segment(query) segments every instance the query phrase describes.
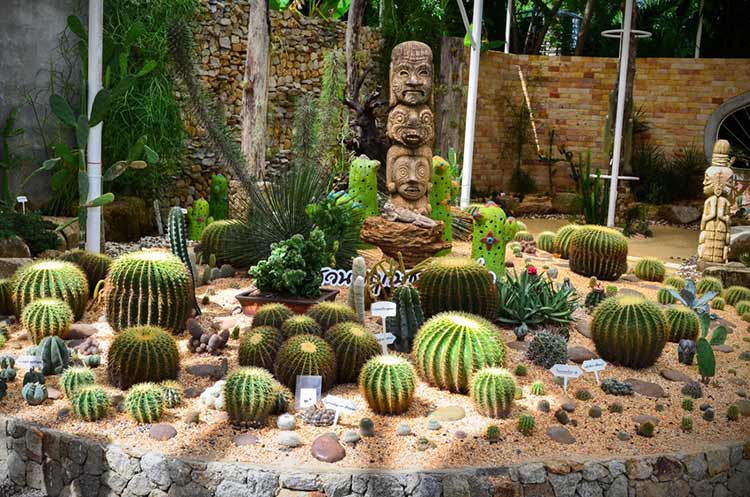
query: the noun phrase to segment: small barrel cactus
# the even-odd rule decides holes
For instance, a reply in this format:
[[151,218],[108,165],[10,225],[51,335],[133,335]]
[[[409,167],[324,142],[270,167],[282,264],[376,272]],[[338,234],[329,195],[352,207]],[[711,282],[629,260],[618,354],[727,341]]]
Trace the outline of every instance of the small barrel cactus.
[[638,425],[636,432],[639,435],[643,437],[650,438],[654,436],[656,428],[655,424],[651,421],[647,421]]
[[336,369],[336,359],[334,351],[326,341],[316,335],[297,335],[284,342],[279,351],[276,362],[276,376],[280,382],[289,388],[295,388],[297,375],[306,375],[321,376],[323,390],[328,390],[334,385]]
[[551,231],[543,231],[537,236],[536,243],[538,248],[547,252],[553,253],[554,247],[555,233]]
[[85,273],[75,264],[68,262],[56,260],[40,260],[22,267],[15,273],[13,290],[14,302],[14,309],[20,316],[28,303],[40,298],[55,298],[65,301],[70,307],[73,312],[75,320],[79,320],[83,315],[89,295],[89,287]]
[[518,242],[525,241],[534,241],[534,237],[530,232],[523,230],[521,230],[516,232],[515,237],[514,235],[513,240]]
[[672,275],[668,277],[664,280],[664,284],[673,288],[678,292],[683,289],[687,286],[687,280],[681,277]]
[[334,325],[345,322],[357,322],[358,318],[356,313],[352,308],[345,304],[330,302],[321,302],[309,308],[306,315],[314,319],[320,326],[323,332],[325,332]]
[[710,292],[714,292],[720,295],[723,291],[723,286],[722,282],[719,278],[707,276],[698,280],[696,284],[696,294],[701,295]]
[[56,336],[50,336],[42,339],[35,350],[35,355],[43,360],[42,373],[45,375],[57,375],[63,373],[64,370],[68,368],[70,361],[70,352],[62,339]]
[[338,383],[353,383],[357,381],[362,366],[370,359],[380,353],[381,347],[375,337],[369,330],[359,323],[346,322],[337,324],[329,329],[326,334],[326,339],[333,349],[336,357],[336,378]]
[[545,394],[545,387],[543,382],[539,381],[536,381],[531,384],[530,391],[532,395],[535,395],[540,396]]
[[86,367],[74,366],[76,367],[71,367],[64,371],[60,378],[59,384],[63,392],[68,399],[72,399],[77,389],[83,386],[94,384],[96,380],[92,371]]
[[682,431],[687,433],[692,432],[693,428],[693,421],[692,417],[688,416],[684,416],[681,421],[681,427]]
[[715,298],[711,300],[710,305],[711,308],[717,310],[724,310],[726,305],[726,300],[722,297],[715,297]]
[[567,347],[567,342],[562,336],[545,331],[541,331],[535,335],[529,345],[526,355],[530,361],[546,369],[550,368],[556,364],[566,364],[568,360]]
[[515,382],[512,375],[507,370],[500,368],[484,368],[474,373],[471,380],[470,392],[470,396],[479,413],[485,416],[496,418],[503,418],[509,415],[515,395]]
[[22,387],[22,396],[28,404],[34,406],[42,404],[48,397],[47,387],[43,384],[32,382],[33,383],[28,383]]
[[285,320],[294,316],[294,312],[290,308],[283,304],[277,303],[271,303],[260,306],[253,317],[252,326],[253,328],[261,326],[270,326],[280,330]]
[[569,259],[570,245],[573,234],[578,231],[581,227],[580,225],[568,224],[561,227],[556,233],[554,241],[554,252],[560,255],[561,259]]
[[514,374],[519,377],[523,377],[527,375],[528,371],[527,365],[523,364],[517,364],[515,369]]
[[104,254],[96,253],[78,249],[74,249],[63,253],[58,259],[75,264],[82,269],[86,276],[89,288],[90,296],[92,295],[98,283],[106,278],[107,273],[112,263],[112,258]]
[[570,244],[570,267],[573,272],[585,276],[593,276],[606,281],[618,279],[627,269],[627,262],[628,246],[627,239],[618,231],[610,228],[594,225],[588,225],[582,227],[573,234]]
[[746,300],[750,300],[750,289],[746,287],[742,286],[731,286],[724,290],[723,297],[728,305],[733,306],[739,302]]
[[684,339],[696,341],[700,330],[700,323],[696,313],[692,310],[683,306],[672,306],[664,312],[667,323],[668,335],[668,341],[678,343]]
[[274,406],[276,400],[274,396],[274,387],[275,381],[272,375],[265,369],[253,367],[245,367],[232,372],[227,377],[224,387],[224,395],[226,403],[226,409],[230,419],[234,423],[249,423],[260,424],[264,423]]
[[735,309],[737,313],[739,316],[743,316],[748,313],[750,313],[750,300],[744,300],[737,302],[735,305]]
[[180,357],[176,342],[172,336],[164,330],[156,327],[146,326],[139,326],[125,329],[117,335],[110,346],[107,358],[107,370],[109,382],[118,388],[126,389],[135,384],[147,382],[159,382],[164,380],[177,378]]
[[110,405],[110,400],[106,392],[102,387],[92,384],[78,388],[71,400],[71,407],[74,414],[82,420],[91,422],[99,420],[105,416]]
[[419,328],[424,323],[424,316],[422,311],[419,293],[416,288],[410,285],[402,285],[395,290],[392,297],[392,302],[396,303],[396,316],[386,318],[386,330],[396,336],[396,340],[394,343],[394,348],[401,352],[407,353],[411,352],[413,340]]
[[531,436],[533,433],[535,425],[535,421],[533,416],[528,414],[524,414],[519,417],[517,423],[517,428],[519,432],[525,436]]
[[689,365],[693,365],[693,360],[697,351],[696,342],[692,340],[688,339],[681,339],[678,343],[677,354],[678,352],[678,361],[683,364]]
[[252,328],[242,335],[239,346],[238,355],[238,361],[241,366],[251,366],[260,367],[270,370],[274,367],[276,356],[281,344],[281,337],[277,329],[270,326],[261,326]]
[[322,332],[320,325],[311,317],[304,315],[295,315],[285,320],[281,326],[281,331],[284,339],[287,339],[297,335],[306,334],[321,336]]
[[42,298],[33,301],[24,308],[21,319],[23,325],[28,331],[33,342],[37,345],[44,337],[51,336],[56,336],[63,337],[69,330],[74,318],[73,313],[68,304],[61,300],[54,298]]
[[735,404],[733,404],[728,407],[727,412],[727,420],[732,421],[738,421],[740,417],[740,412],[738,406]]
[[405,358],[394,355],[380,355],[369,360],[362,368],[359,378],[359,385],[362,395],[371,409],[379,414],[392,415],[401,414],[407,411],[413,397],[417,382],[416,373],[412,365]]
[[591,313],[607,296],[604,289],[601,285],[596,285],[587,295],[585,299],[585,306]]
[[291,390],[277,381],[274,380],[273,391],[274,404],[270,414],[277,415],[289,412],[294,406],[294,396]]
[[680,292],[673,287],[667,286],[666,287],[660,288],[657,292],[657,299],[658,303],[664,305],[668,305],[676,303],[676,299],[675,298],[670,291],[671,289]]
[[425,316],[432,316],[444,311],[461,311],[482,316],[489,319],[493,319],[499,306],[499,294],[496,286],[489,271],[477,262],[468,258],[452,257],[441,257],[433,260],[421,273],[417,284],[423,309]]
[[487,442],[491,444],[499,442],[501,438],[500,429],[497,425],[489,425],[486,430],[485,434],[485,438]]
[[694,407],[694,399],[690,397],[685,397],[682,401],[681,405],[683,410],[688,411],[693,411]]
[[183,387],[179,382],[172,380],[167,380],[160,383],[159,385],[162,391],[165,401],[165,406],[168,408],[173,408],[181,404],[184,393]]
[[249,236],[249,228],[247,224],[240,220],[235,219],[231,220],[222,220],[216,221],[208,225],[203,231],[201,238],[201,260],[203,264],[208,264],[210,259],[213,262],[212,267],[228,263],[231,264],[242,261],[246,254],[242,253],[236,254],[229,248],[233,246],[232,242],[243,238]]
[[129,390],[125,399],[126,411],[139,423],[154,423],[160,419],[165,408],[165,399],[161,388],[156,383],[140,383],[135,385]]
[[0,315],[6,316],[15,314],[15,310],[13,302],[13,281],[9,278],[0,278]]
[[635,276],[642,280],[647,281],[661,282],[665,279],[666,269],[664,263],[659,259],[651,257],[644,257],[637,262],[634,269]]
[[35,369],[31,369],[24,374],[23,381],[23,385],[26,385],[27,383],[31,383],[35,382],[44,384],[46,380],[44,375],[39,371]]

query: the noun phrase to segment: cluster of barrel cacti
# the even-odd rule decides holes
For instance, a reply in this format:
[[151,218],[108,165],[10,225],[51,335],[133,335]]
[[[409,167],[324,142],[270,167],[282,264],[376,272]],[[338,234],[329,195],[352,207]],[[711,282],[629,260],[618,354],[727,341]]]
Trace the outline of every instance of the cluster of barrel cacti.
[[90,295],[92,295],[99,282],[104,280],[112,263],[112,258],[104,254],[91,252],[84,250],[76,249],[67,251],[60,255],[59,260],[70,262],[75,264],[81,268],[86,276],[89,288]]
[[498,290],[489,271],[477,262],[471,259],[456,257],[438,257],[422,271],[417,285],[425,317],[429,317],[444,311],[461,311],[493,319],[500,303]]
[[586,276],[595,276],[600,279],[609,281],[615,280],[627,271],[627,264],[628,246],[627,239],[619,232],[613,229],[594,225],[581,226],[574,232],[570,241],[569,252],[570,267],[573,272]]

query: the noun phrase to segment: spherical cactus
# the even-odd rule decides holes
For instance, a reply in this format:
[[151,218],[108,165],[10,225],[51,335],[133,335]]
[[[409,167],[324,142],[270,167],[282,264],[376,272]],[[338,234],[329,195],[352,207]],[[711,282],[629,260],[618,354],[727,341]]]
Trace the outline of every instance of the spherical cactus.
[[560,255],[562,259],[569,259],[570,245],[573,234],[578,231],[581,227],[580,225],[568,224],[561,227],[556,233],[554,241],[554,252]]
[[408,410],[415,391],[417,381],[415,369],[405,358],[395,355],[380,355],[369,360],[362,368],[359,378],[359,384],[360,390],[368,405],[373,411],[379,414],[388,415],[402,414]]
[[241,239],[249,235],[249,229],[246,223],[240,220],[232,219],[234,220],[222,220],[216,221],[208,225],[203,231],[200,244],[203,264],[208,263],[209,258],[213,255],[214,264],[221,265],[227,263],[232,264],[240,262],[230,248],[233,241]]
[[461,311],[482,316],[490,319],[494,318],[499,306],[499,294],[496,286],[489,271],[477,262],[468,258],[452,257],[441,257],[433,260],[421,273],[417,284],[424,314],[428,317],[444,311]]
[[47,297],[60,299],[66,302],[73,312],[75,320],[79,320],[83,315],[89,294],[89,288],[85,273],[78,266],[69,262],[53,260],[40,260],[20,268],[14,276],[13,291],[15,312],[21,314],[26,306],[34,300]]
[[320,326],[315,319],[305,315],[297,315],[289,318],[284,321],[281,326],[281,331],[284,339],[301,334],[310,334],[320,336],[323,334]]
[[676,343],[683,339],[696,341],[700,330],[700,322],[695,312],[687,307],[681,306],[674,306],[667,309],[664,314],[666,319],[668,332],[668,341]]
[[637,369],[651,366],[657,360],[663,349],[668,337],[667,323],[663,313],[657,304],[640,297],[627,295],[605,300],[595,311],[591,324],[592,337],[599,355],[604,359],[615,364]]
[[263,424],[273,408],[275,403],[274,392],[274,377],[264,368],[246,367],[234,371],[228,375],[224,388],[224,393],[226,404],[226,409],[230,419],[234,423],[252,423]]
[[723,290],[723,286],[722,282],[719,278],[706,276],[697,281],[696,286],[696,293],[700,295],[710,292],[714,292],[720,296]]
[[750,300],[750,289],[746,287],[742,286],[731,286],[724,290],[723,296],[727,304],[731,306],[735,306],[738,302],[746,300]]
[[455,392],[467,393],[469,389],[471,376],[474,372],[485,367],[503,367],[506,355],[506,345],[500,338],[499,330],[490,322],[480,317],[460,312],[446,312],[434,316],[423,325],[414,340],[413,353],[419,373],[432,385]]
[[273,392],[274,403],[271,412],[271,414],[277,415],[289,412],[294,406],[294,396],[290,389],[278,382],[274,380]]
[[289,388],[295,388],[297,375],[306,375],[321,376],[323,390],[328,390],[333,384],[335,380],[336,356],[330,345],[323,339],[314,335],[297,335],[283,343],[278,354],[276,364],[276,376],[280,382]]
[[68,304],[62,300],[51,298],[42,298],[33,301],[24,308],[21,319],[23,325],[28,331],[33,342],[37,344],[45,337],[50,336],[58,336],[63,337],[69,330],[74,318],[73,313]]
[[92,295],[98,283],[106,278],[107,273],[112,263],[112,258],[104,254],[96,253],[78,249],[74,249],[63,253],[58,259],[76,264],[82,269],[86,276],[89,288],[90,295]]
[[12,279],[0,278],[0,315],[14,315],[15,311],[13,301],[13,284]]
[[647,281],[661,282],[664,280],[666,269],[662,261],[656,258],[646,257],[638,261],[635,266],[634,272],[637,277],[642,280]]
[[482,415],[494,418],[503,418],[508,416],[513,402],[516,385],[512,375],[507,370],[499,368],[484,368],[474,373],[471,380],[470,397],[477,409]]
[[35,355],[43,360],[42,373],[45,375],[57,375],[62,373],[69,366],[70,360],[70,352],[62,339],[56,336],[50,336],[42,339],[35,349]]
[[554,247],[555,233],[551,231],[543,231],[538,235],[536,240],[538,248],[545,251],[550,253],[554,251]]
[[169,379],[176,379],[179,366],[179,352],[174,338],[166,331],[157,327],[145,326],[139,326],[126,329],[119,333],[112,342],[109,349],[107,359],[107,367],[108,379],[111,384],[122,389],[126,389],[135,384],[146,382],[158,382]]
[[539,381],[536,381],[531,385],[530,390],[532,395],[537,395],[539,396],[544,395],[545,391],[545,387],[543,382]]
[[110,405],[110,401],[106,392],[102,387],[95,385],[86,385],[77,389],[71,401],[71,405],[73,413],[82,420],[91,422],[99,420],[105,416]]
[[114,261],[105,282],[105,303],[107,320],[116,331],[133,326],[144,325],[157,326],[178,334],[183,330],[192,310],[194,290],[190,274],[180,259],[168,252],[154,251],[141,251],[123,255]]
[[325,332],[334,325],[345,322],[357,322],[357,314],[352,308],[345,304],[330,302],[322,302],[310,307],[306,314],[317,322],[320,326],[323,332]]
[[567,347],[567,341],[561,336],[545,331],[537,332],[529,344],[526,355],[529,360],[547,370],[556,364],[566,364],[568,360]]
[[516,233],[513,239],[515,241],[521,242],[522,241],[534,241],[534,237],[530,232],[523,230],[521,230]]
[[179,382],[172,380],[167,380],[159,383],[165,402],[165,406],[168,408],[173,408],[181,404],[184,393],[183,387]]
[[525,436],[531,436],[533,433],[535,425],[534,416],[527,414],[519,416],[517,423],[517,428],[519,432]]
[[77,389],[83,386],[94,384],[96,380],[92,371],[86,367],[71,367],[64,371],[60,378],[59,384],[63,392],[68,399],[72,399]]
[[672,287],[678,291],[678,292],[683,289],[687,286],[687,280],[681,277],[675,275],[667,277],[664,281],[664,285]]
[[271,326],[277,329],[281,329],[283,322],[295,315],[290,308],[283,304],[277,303],[272,303],[260,306],[253,317],[252,327],[267,326]]
[[24,374],[23,381],[23,385],[26,385],[27,383],[31,383],[35,382],[44,384],[46,380],[44,375],[39,371],[35,369],[31,369]]
[[241,337],[238,352],[238,358],[240,366],[252,366],[261,367],[269,370],[273,369],[277,353],[281,344],[281,337],[277,329],[270,326],[260,326],[249,330]]
[[601,226],[589,225],[582,227],[573,234],[570,244],[569,262],[572,271],[583,276],[595,276],[602,280],[615,280],[627,270],[627,262],[628,246],[627,239],[619,232],[613,229]]
[[48,392],[47,387],[43,384],[32,382],[33,383],[28,383],[22,387],[22,396],[28,404],[34,406],[42,404],[48,397]]
[[125,399],[126,411],[139,423],[153,423],[159,420],[162,415],[165,408],[165,400],[162,390],[157,384],[151,383],[140,383],[133,386],[129,391]]
[[336,357],[336,378],[338,383],[352,383],[356,382],[362,367],[368,360],[380,353],[381,347],[375,337],[369,330],[359,323],[347,322],[338,324],[330,328],[326,334],[326,339],[333,349]]
[[750,313],[750,300],[744,300],[737,302],[735,305],[735,309],[737,313],[739,316],[743,316],[748,313]]
[[668,305],[676,303],[677,301],[670,291],[671,290],[676,290],[679,294],[679,290],[677,290],[673,287],[668,286],[660,288],[657,292],[657,302],[663,305]]
[[715,298],[711,300],[710,305],[711,308],[717,310],[724,310],[726,303],[725,299],[722,297],[715,297]]

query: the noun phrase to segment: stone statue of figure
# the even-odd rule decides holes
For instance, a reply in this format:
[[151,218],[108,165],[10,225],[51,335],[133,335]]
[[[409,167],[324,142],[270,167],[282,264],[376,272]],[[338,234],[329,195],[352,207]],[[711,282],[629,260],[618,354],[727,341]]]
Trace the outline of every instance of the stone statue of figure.
[[726,140],[717,140],[714,146],[712,155],[711,166],[706,169],[703,184],[704,195],[708,197],[704,204],[698,250],[698,256],[701,261],[708,263],[725,263],[728,257],[730,236],[730,213],[732,205],[731,200],[733,181],[733,172],[730,167],[735,160],[729,158],[730,143]]
[[432,151],[428,145],[414,149],[398,145],[394,145],[389,148],[387,155],[387,187],[391,195],[391,203],[398,207],[408,209],[422,215],[429,216],[432,210],[429,200],[429,192],[431,188],[432,167],[430,155]]

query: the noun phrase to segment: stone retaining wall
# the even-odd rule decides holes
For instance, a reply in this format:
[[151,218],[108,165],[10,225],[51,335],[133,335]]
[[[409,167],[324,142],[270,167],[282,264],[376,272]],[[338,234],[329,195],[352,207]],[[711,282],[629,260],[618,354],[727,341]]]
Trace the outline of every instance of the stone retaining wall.
[[273,469],[232,462],[200,462],[175,459],[154,453],[134,454],[113,445],[106,446],[68,434],[31,425],[12,418],[0,418],[0,479],[9,478],[17,487],[41,490],[51,496],[102,497],[106,496],[141,497],[441,497],[651,497],[747,497],[750,487],[750,442],[737,442],[672,456],[655,456],[582,462],[557,460],[483,469],[466,469],[405,472],[407,471]]

